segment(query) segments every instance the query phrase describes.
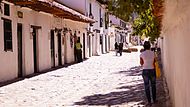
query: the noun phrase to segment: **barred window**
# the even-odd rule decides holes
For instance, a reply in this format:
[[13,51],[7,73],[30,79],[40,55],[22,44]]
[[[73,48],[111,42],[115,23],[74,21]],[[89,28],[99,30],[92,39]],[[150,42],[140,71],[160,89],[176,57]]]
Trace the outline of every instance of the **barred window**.
[[6,19],[2,19],[4,20],[4,51],[13,51],[12,44],[12,24],[11,20]]

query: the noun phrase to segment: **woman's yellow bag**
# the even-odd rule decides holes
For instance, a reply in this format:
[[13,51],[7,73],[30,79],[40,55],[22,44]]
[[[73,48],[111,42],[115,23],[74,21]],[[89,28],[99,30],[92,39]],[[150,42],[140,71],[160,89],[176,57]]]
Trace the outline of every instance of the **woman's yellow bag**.
[[158,61],[155,61],[155,66],[156,74],[156,78],[160,78],[161,74],[161,71],[159,66]]

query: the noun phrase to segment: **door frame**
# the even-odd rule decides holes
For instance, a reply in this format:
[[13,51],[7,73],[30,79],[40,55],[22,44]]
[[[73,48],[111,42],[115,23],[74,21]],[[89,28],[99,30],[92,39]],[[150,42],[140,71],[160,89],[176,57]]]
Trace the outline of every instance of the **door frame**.
[[34,63],[33,61],[34,67],[34,73],[38,73],[39,71],[39,57],[38,59],[39,55],[38,57],[39,48],[38,50],[39,46],[38,48],[38,43],[39,29],[41,29],[41,26],[39,26],[31,25],[32,30],[33,42],[33,57]]
[[100,40],[101,52],[103,55],[103,34],[100,34]]
[[[55,67],[55,34],[54,34],[54,30],[52,30],[50,31],[50,51],[51,51],[51,66],[53,68]],[[53,49],[53,50],[52,50]],[[52,52],[53,51],[53,52]]]
[[89,40],[89,57],[91,57],[91,35],[87,36],[90,38],[88,38]]
[[111,50],[110,47],[111,49],[110,44],[110,39],[111,41],[110,36],[108,36],[108,52]]
[[58,31],[57,36],[58,50],[58,66],[61,66],[62,64],[62,45],[61,38],[62,40],[61,36],[61,32],[59,32]]

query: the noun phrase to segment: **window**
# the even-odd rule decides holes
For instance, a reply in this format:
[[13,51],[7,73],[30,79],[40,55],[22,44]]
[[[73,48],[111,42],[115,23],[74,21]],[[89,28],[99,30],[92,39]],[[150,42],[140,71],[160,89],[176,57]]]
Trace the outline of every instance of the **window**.
[[100,27],[103,27],[103,20],[101,14],[101,8],[99,9],[100,17]]
[[[92,19],[94,19],[94,16],[92,14],[92,6],[90,2],[89,7],[89,17]],[[90,23],[90,26],[93,26],[93,23]]]
[[105,14],[105,29],[108,29],[109,19],[107,11]]
[[92,6],[90,2],[89,7],[89,13],[92,14]]
[[87,41],[87,48],[91,47],[90,46],[90,36],[91,35],[87,34],[87,38],[88,36]]
[[4,15],[9,16],[10,16],[10,5],[5,3],[4,6]]
[[12,25],[11,20],[6,19],[2,19],[4,20],[4,51],[12,51],[13,50],[12,47]]

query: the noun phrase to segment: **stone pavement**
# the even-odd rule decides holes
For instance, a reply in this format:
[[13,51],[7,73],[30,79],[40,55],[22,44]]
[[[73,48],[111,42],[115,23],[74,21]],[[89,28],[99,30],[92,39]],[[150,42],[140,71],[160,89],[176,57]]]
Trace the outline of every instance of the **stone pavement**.
[[[142,71],[139,65],[139,52],[123,53],[123,56],[115,56],[115,52],[111,52],[100,56],[94,56],[87,60],[80,63],[76,64],[39,75],[29,78],[4,86],[0,87],[0,107],[145,107],[146,101],[143,82],[141,75]],[[158,99],[158,103],[152,107],[171,107],[169,101],[169,97],[165,87],[164,79],[160,78],[157,83],[158,93],[157,91]]]

